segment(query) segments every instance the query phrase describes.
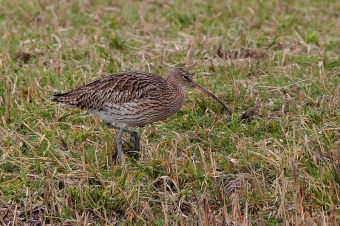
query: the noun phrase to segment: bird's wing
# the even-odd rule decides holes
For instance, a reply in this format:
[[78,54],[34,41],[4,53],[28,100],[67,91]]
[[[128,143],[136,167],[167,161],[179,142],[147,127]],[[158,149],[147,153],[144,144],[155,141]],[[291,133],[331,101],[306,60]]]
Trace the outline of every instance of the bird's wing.
[[54,95],[53,101],[60,102],[78,107],[84,109],[96,109],[101,110],[109,104],[122,104],[130,102],[137,102],[143,99],[146,99],[150,97],[159,97],[165,85],[164,79],[154,74],[143,72],[123,72],[106,76],[87,84],[69,91],[69,92]]

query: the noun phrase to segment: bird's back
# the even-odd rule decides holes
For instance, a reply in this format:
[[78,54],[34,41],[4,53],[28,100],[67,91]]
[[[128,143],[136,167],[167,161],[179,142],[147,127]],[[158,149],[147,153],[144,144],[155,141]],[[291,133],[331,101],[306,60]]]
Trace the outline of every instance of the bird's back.
[[172,86],[161,77],[152,73],[131,71],[118,73],[105,76],[95,81],[61,94],[56,94],[52,101],[60,102],[65,104],[70,105],[86,110],[91,113],[96,115],[106,121],[135,126],[148,124],[157,121],[162,120],[177,112],[184,102],[184,98],[185,94],[178,88]]

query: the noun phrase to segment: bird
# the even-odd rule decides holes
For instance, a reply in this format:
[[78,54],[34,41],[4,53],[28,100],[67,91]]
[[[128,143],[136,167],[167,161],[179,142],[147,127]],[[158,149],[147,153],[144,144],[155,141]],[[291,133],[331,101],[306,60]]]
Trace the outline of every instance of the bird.
[[186,88],[193,87],[207,94],[219,102],[228,112],[231,116],[232,111],[214,94],[193,81],[191,72],[187,69],[183,67],[175,67],[164,77],[149,72],[133,71],[119,72],[102,77],[94,81],[64,93],[54,94],[50,101],[57,102],[82,109],[102,119],[105,125],[110,128],[119,130],[116,140],[118,152],[118,163],[122,166],[122,136],[123,132],[130,134],[135,150],[140,151],[140,137],[136,131],[129,130],[125,127],[138,126],[142,126],[166,119],[180,110],[185,101],[186,92]]

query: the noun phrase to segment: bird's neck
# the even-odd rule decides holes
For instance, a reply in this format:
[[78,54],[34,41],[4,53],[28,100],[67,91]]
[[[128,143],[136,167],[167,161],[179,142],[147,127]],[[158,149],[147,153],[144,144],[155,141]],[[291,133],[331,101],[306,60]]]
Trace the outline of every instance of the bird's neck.
[[169,112],[171,115],[175,113],[180,110],[185,101],[186,92],[185,88],[180,86],[177,84],[168,83],[167,96],[168,101],[167,101],[169,105],[168,106]]

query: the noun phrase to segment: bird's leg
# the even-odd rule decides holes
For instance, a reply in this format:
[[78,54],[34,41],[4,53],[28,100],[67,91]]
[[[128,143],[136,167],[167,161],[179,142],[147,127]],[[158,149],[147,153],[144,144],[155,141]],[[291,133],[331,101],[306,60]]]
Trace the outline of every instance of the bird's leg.
[[105,126],[109,127],[108,128],[120,130],[121,128],[112,124],[108,122],[104,121]]
[[124,127],[122,126],[121,125],[116,141],[117,141],[118,155],[118,161],[121,166],[122,164],[122,135],[124,131]]
[[[126,132],[130,134],[131,136],[130,141],[134,143],[134,146],[135,150],[139,152],[140,150],[140,139],[138,133],[135,131],[129,130],[124,128],[124,132]],[[112,125],[112,124],[105,121],[104,120],[104,124],[109,128],[120,130],[122,128],[114,125]]]
[[135,131],[131,131],[127,132],[131,135],[130,141],[134,143],[134,148],[138,153],[140,150],[140,138],[137,132]]
[[140,139],[138,133],[135,131],[129,130],[124,128],[124,132],[125,132],[131,135],[130,140],[133,144],[134,142],[134,149],[139,152],[140,150]]

